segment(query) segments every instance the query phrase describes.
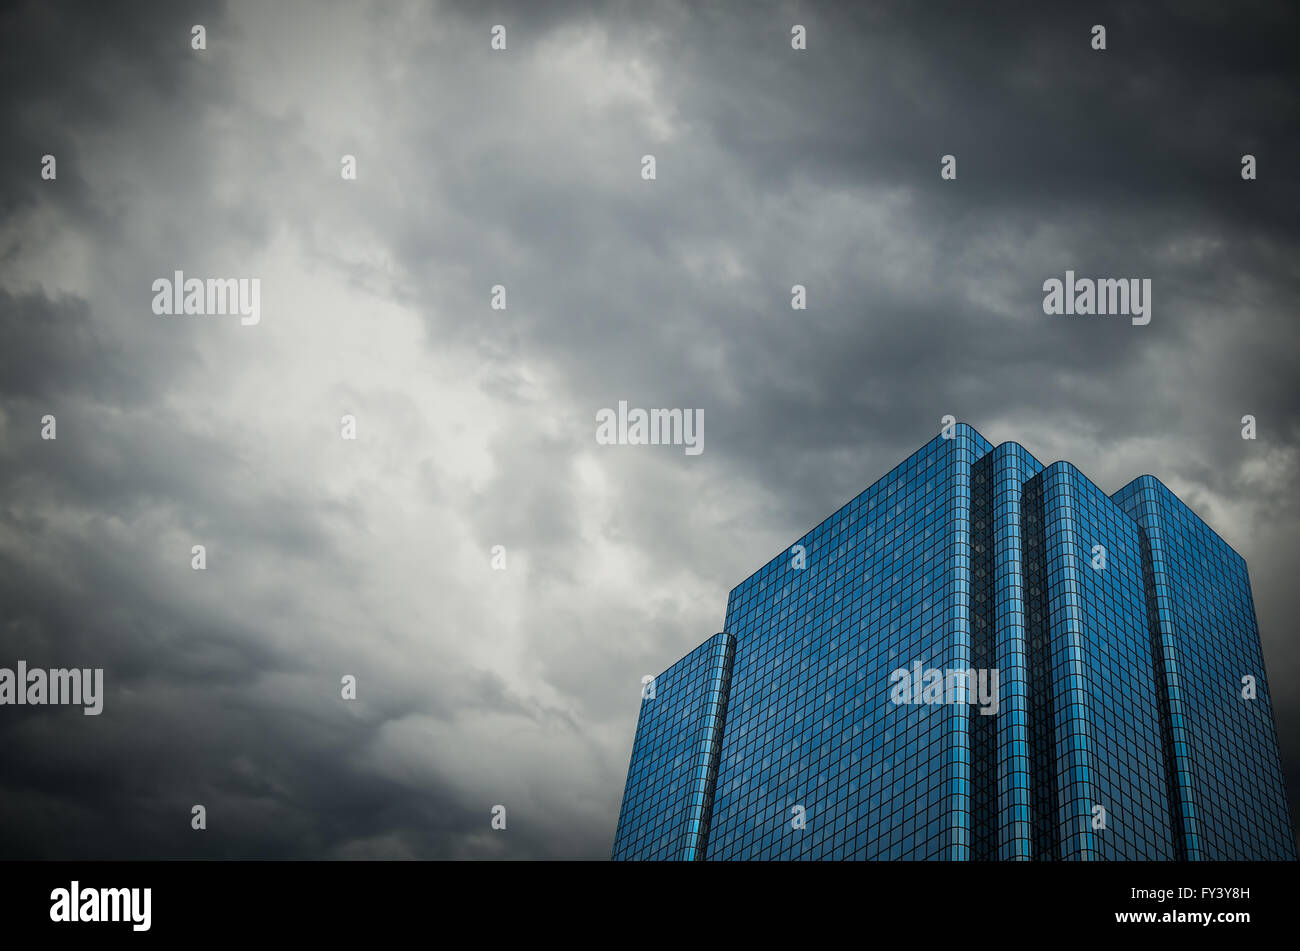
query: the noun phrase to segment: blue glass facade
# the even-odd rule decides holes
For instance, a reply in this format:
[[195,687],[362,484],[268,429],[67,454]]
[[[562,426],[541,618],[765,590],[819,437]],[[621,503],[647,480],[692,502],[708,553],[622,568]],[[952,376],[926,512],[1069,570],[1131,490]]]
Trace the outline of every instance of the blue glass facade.
[[[929,668],[968,668],[970,655],[970,469],[975,458],[991,448],[976,432],[964,428],[952,439],[937,438],[731,592],[725,627],[737,640],[728,722],[724,735],[708,857],[717,859],[856,858],[966,859],[970,851],[970,748],[964,706],[895,706],[884,689],[892,670],[918,659]],[[795,828],[799,807],[806,825]]]
[[972,468],[972,616],[975,665],[999,667],[1001,702],[996,718],[972,713],[971,724],[974,764],[972,818],[975,850],[972,857],[983,859],[1025,860],[1033,857],[1029,667],[1030,659],[1024,574],[1024,529],[1022,525],[1022,487],[1043,468],[1029,453],[1016,443],[1004,443],[981,457]]
[[1038,858],[1148,860],[1178,858],[1165,780],[1166,770],[1156,673],[1157,659],[1147,625],[1141,542],[1138,527],[1113,501],[1068,463],[1055,463],[1026,483],[1026,536],[1031,538],[1028,573],[1031,581],[1031,651],[1037,641],[1043,659],[1040,675],[1031,677],[1043,726],[1034,732],[1039,773],[1056,779],[1039,818],[1045,832]]
[[643,699],[613,852],[613,858],[696,860],[703,858],[703,846],[707,837],[735,640],[729,633],[719,633],[643,687]]
[[[1171,775],[1179,829],[1188,857],[1229,860],[1294,859],[1296,855],[1275,724],[1245,560],[1153,476],[1141,476],[1115,494],[1116,502],[1140,525],[1151,554],[1145,568],[1151,631],[1163,646],[1167,703],[1166,738],[1175,767]],[[1251,678],[1254,698],[1245,700],[1245,678]]]
[[613,853],[615,859],[1295,859],[1295,848],[1245,562],[1158,481],[1145,475],[1110,498],[1067,462],[1045,467],[1015,442],[993,447],[974,429],[961,424],[928,444],[736,587],[729,597],[724,631],[656,678],[655,696],[643,699]]

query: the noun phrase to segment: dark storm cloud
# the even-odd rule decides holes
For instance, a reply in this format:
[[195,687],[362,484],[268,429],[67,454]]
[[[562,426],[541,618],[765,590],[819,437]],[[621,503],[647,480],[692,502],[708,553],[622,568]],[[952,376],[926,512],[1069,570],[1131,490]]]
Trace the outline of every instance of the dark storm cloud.
[[28,398],[47,400],[109,396],[116,403],[139,402],[148,390],[131,372],[130,355],[120,347],[101,339],[89,314],[87,302],[73,297],[50,302],[40,295],[13,296],[0,289],[0,338],[7,344],[0,354],[0,392],[9,400]]
[[[504,160],[491,138],[474,163],[458,158],[445,173],[470,235],[463,252],[419,246],[405,255],[412,274],[430,259],[462,258],[476,288],[491,284],[508,261],[512,289],[528,308],[510,331],[529,335],[524,353],[548,352],[594,408],[614,393],[705,404],[729,458],[821,511],[859,489],[864,472],[842,464],[809,473],[809,453],[858,451],[871,476],[880,475],[949,410],[977,424],[1032,411],[1036,426],[1065,426],[1096,444],[1175,428],[1200,437],[1194,459],[1212,451],[1223,473],[1242,455],[1234,423],[1245,407],[1291,419],[1295,393],[1280,365],[1295,349],[1285,310],[1295,288],[1295,271],[1278,267],[1294,246],[1285,210],[1295,189],[1285,174],[1243,185],[1238,156],[1247,149],[1280,159],[1296,144],[1285,47],[1274,7],[1243,23],[1200,7],[1189,14],[1112,8],[1064,15],[1025,5],[1004,19],[967,6],[807,9],[815,55],[793,60],[753,51],[786,47],[787,19],[770,12],[743,17],[677,11],[672,39],[655,44],[664,89],[690,132],[658,149],[660,181],[597,190],[581,150],[549,151],[543,140],[521,155],[508,190],[502,173],[476,174]],[[1151,275],[1158,318],[1140,331],[1119,323],[1042,320],[1041,282],[1069,268],[1083,275]],[[802,182],[839,187],[846,198],[874,187],[907,203],[880,225],[817,230],[806,221],[834,203],[796,190]],[[686,273],[675,252],[693,239],[731,243],[761,283],[740,288]],[[608,25],[609,40],[630,57],[656,18],[631,14]],[[969,298],[972,286],[1006,284],[1011,310],[997,314]],[[924,250],[898,278],[883,267],[895,241]],[[810,312],[795,319],[788,310],[788,286],[797,280],[810,285]],[[690,349],[711,343],[722,348],[722,367],[693,367]],[[937,158],[948,151],[959,156],[959,184],[939,181]],[[1109,50],[1096,54],[1085,42],[1092,22],[1109,23]],[[777,206],[784,195],[787,215],[768,228],[755,205]],[[1199,237],[1214,243],[1184,261],[1169,251]],[[451,321],[438,334],[482,333],[481,324]],[[446,124],[431,120],[427,149],[436,153]],[[1184,384],[1209,373],[1220,383],[1209,390]],[[1235,331],[1205,351],[1225,319]],[[1246,309],[1239,289],[1246,281],[1257,289]],[[476,61],[466,69],[486,75],[492,64]],[[629,170],[643,148],[627,147]]]
[[[77,169],[94,158],[81,151],[82,136],[90,129],[112,129],[127,135],[139,130],[130,108],[154,96],[185,98],[193,105],[205,100],[201,83],[195,81],[187,43],[180,43],[195,22],[216,26],[220,21],[222,5],[213,1],[166,4],[135,0],[109,5],[86,2],[41,3],[31,0],[9,4],[0,13],[0,78],[6,93],[0,101],[0,119],[10,138],[0,157],[0,175],[5,183],[1,207],[7,217],[30,205],[52,206],[83,219],[98,216],[97,201],[109,196],[91,195]],[[31,174],[44,154],[55,154],[63,166],[58,190],[46,189],[39,177]]]
[[[1296,241],[1294,13],[1282,4],[975,8],[968,4],[543,4],[391,6],[21,5],[4,13],[0,209],[19,226],[0,231],[0,601],[11,659],[106,666],[111,690],[100,718],[62,709],[1,716],[0,854],[45,856],[607,856],[634,726],[636,685],[719,629],[729,588],[934,435],[945,412],[1051,460],[1064,455],[1110,492],[1145,470],[1173,484],[1249,561],[1289,776],[1300,777],[1300,659],[1287,640],[1297,548]],[[301,300],[325,274],[419,314],[436,401],[397,371],[382,386],[352,378],[357,338]],[[149,315],[149,281],[183,265],[190,274],[263,274],[266,338]],[[596,410],[618,402],[705,409],[705,453],[592,451]],[[1041,283],[1065,272],[1153,279],[1153,323],[1044,317]],[[360,463],[301,434],[332,436],[337,404],[359,409],[366,435],[394,431],[376,474],[336,487]],[[515,566],[481,588],[476,566],[499,541]],[[487,829],[488,805],[510,802],[509,836]],[[338,155],[358,154],[359,181],[338,190]],[[364,685],[358,707],[337,699],[343,671]],[[193,539],[209,544],[208,575],[188,569]],[[36,176],[44,152],[60,156],[57,188]],[[189,25],[208,24],[208,55],[191,55]],[[192,803],[208,804],[213,829],[189,832]],[[488,53],[488,28],[508,25],[509,52]],[[1237,438],[1244,412],[1260,418],[1259,443]],[[1239,180],[1243,152],[1259,156],[1260,181]],[[809,51],[789,50],[792,22],[808,25]],[[42,413],[58,413],[59,440],[39,440]],[[489,287],[507,285],[508,311],[487,309]],[[1105,53],[1087,47],[1092,23],[1108,25]],[[657,155],[658,181],[639,180],[641,154]],[[793,283],[808,285],[809,310],[790,311]],[[957,155],[958,181],[939,180],[942,154]],[[47,256],[66,252],[69,291]]]

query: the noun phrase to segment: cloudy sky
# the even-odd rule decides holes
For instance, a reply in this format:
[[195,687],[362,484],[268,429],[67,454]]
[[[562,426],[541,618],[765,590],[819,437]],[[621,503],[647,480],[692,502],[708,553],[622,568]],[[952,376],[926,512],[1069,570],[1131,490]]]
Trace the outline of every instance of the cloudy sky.
[[[0,665],[105,667],[104,714],[50,707],[0,710],[0,856],[63,858],[607,858],[612,841],[644,675],[660,671],[721,627],[729,589],[929,439],[949,412],[996,443],[1014,438],[1045,462],[1069,458],[1108,492],[1149,471],[1166,482],[1248,559],[1293,799],[1300,790],[1300,587],[1297,216],[1296,10],[1275,4],[1003,5],[995,17],[964,3],[277,3],[6,4],[0,21]],[[1152,323],[1044,316],[1042,281],[1065,273],[1153,280]],[[618,404],[704,409],[704,451],[596,444],[595,412]],[[261,320],[154,315],[152,282],[174,273],[261,280]],[[1258,181],[1241,181],[1242,154],[1257,155]],[[1244,413],[1258,417],[1258,440],[1239,438]],[[208,830],[190,830],[192,805],[207,807]],[[808,50],[790,49],[793,23],[806,25]],[[493,805],[507,806],[507,831],[489,828]],[[790,309],[794,283],[807,286],[807,311]],[[1107,50],[1090,48],[1092,24],[1107,26]],[[940,179],[941,155],[956,156],[957,180]],[[489,49],[496,23],[507,27],[506,51]],[[488,306],[494,284],[507,287],[506,310]],[[192,25],[206,26],[207,50],[191,49]],[[656,181],[641,179],[642,155],[656,156]],[[356,156],[357,180],[341,178],[342,155]],[[341,439],[342,415],[356,416],[357,439]],[[358,700],[341,699],[342,676],[355,676]],[[207,570],[191,570],[194,544],[206,546]],[[40,438],[44,415],[57,417],[57,440]],[[41,180],[44,154],[56,156],[57,179]]]

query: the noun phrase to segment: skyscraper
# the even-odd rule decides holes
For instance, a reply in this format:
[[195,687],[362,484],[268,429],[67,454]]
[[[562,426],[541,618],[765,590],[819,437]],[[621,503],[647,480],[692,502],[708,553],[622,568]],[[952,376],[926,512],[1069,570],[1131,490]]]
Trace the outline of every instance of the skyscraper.
[[616,859],[1296,859],[1295,844],[1245,561],[1154,477],[1142,476],[1109,497],[1067,462],[1044,466],[1015,442],[993,447],[973,428],[960,424],[941,434],[731,591],[722,632],[646,683],[612,856]]

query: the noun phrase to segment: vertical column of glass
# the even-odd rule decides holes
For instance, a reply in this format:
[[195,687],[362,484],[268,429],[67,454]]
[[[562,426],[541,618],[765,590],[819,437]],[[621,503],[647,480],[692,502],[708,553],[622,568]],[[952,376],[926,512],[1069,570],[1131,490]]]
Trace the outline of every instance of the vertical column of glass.
[[1079,561],[1081,548],[1074,515],[1076,494],[1071,478],[1072,467],[1058,462],[1046,470],[1043,497],[1051,659],[1054,705],[1060,858],[1065,859],[1093,860],[1100,858],[1092,826],[1096,797],[1093,770],[1092,719],[1089,706],[1083,615],[1080,599]]
[[[947,464],[953,501],[952,547],[948,566],[951,579],[951,650],[948,660],[949,669],[969,670],[971,663],[971,472],[978,453],[968,427],[962,427],[950,442],[952,450]],[[957,861],[970,859],[972,846],[971,813],[971,789],[972,769],[969,707],[964,704],[946,704],[939,707],[938,715],[944,717],[950,752],[944,779],[944,799],[945,815],[950,827],[949,841],[943,852],[943,858]]]
[[708,835],[720,758],[736,639],[728,633],[720,632],[709,641],[709,680],[700,724],[695,732],[700,737],[692,757],[690,787],[682,859],[688,862],[706,859]]
[[1181,680],[1175,616],[1171,600],[1166,548],[1158,499],[1153,480],[1144,477],[1136,482],[1136,492],[1123,506],[1138,524],[1142,536],[1144,583],[1156,657],[1156,677],[1160,690],[1166,753],[1172,766],[1170,777],[1170,810],[1176,819],[1183,859],[1193,861],[1202,859],[1197,811],[1194,800],[1190,740],[1183,688]]
[[997,858],[1001,860],[1032,860],[1029,706],[1029,667],[1026,616],[1024,553],[1021,523],[1021,500],[1024,483],[1042,467],[1017,444],[1004,444],[998,448],[991,469],[993,513],[993,613],[996,661],[999,672],[999,712],[997,718],[997,765],[998,801]]
[[[971,646],[976,679],[981,669],[998,667],[995,609],[995,564],[994,468],[1002,453],[1000,448],[982,456],[971,469]],[[971,751],[971,804],[972,860],[989,860],[997,858],[1000,819],[999,760],[997,728],[998,714],[986,714],[973,702],[969,707]]]

